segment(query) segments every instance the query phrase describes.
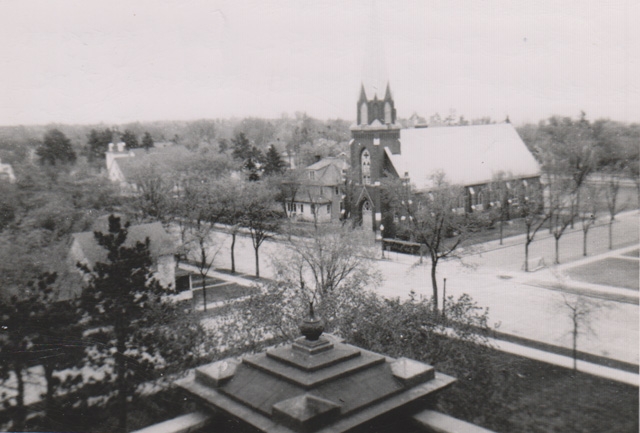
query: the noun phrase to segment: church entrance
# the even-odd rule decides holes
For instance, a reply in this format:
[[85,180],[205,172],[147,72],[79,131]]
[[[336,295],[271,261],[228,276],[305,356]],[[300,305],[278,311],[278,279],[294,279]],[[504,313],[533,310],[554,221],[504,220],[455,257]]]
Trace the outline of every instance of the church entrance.
[[369,200],[365,200],[362,204],[361,210],[362,220],[362,227],[368,230],[373,230],[373,211],[371,203]]

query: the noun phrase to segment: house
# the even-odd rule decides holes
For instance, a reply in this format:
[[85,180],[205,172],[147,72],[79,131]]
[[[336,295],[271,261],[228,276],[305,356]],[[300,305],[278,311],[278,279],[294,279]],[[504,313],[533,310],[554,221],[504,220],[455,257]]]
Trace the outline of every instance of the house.
[[342,157],[328,157],[320,160],[304,169],[303,177],[293,199],[287,205],[287,213],[290,217],[305,221],[330,222],[339,221],[344,211],[344,188],[346,175],[350,165]]
[[12,166],[9,164],[2,163],[0,159],[0,181],[7,181],[11,183],[15,183],[16,179]]
[[[135,225],[129,227],[125,246],[132,246],[139,242],[144,242],[148,237],[151,257],[153,263],[151,268],[155,279],[165,288],[175,287],[176,271],[177,262],[176,258],[177,248],[173,240],[165,230],[160,222]],[[96,223],[93,231],[82,232],[73,234],[69,258],[70,266],[75,269],[77,263],[84,263],[91,269],[97,262],[107,262],[107,250],[99,245],[95,238],[94,231],[108,232],[107,220],[103,218]]]
[[413,128],[403,128],[396,120],[396,109],[389,82],[385,86],[366,86],[363,82],[357,104],[357,121],[351,127],[350,153],[354,171],[357,192],[354,196],[353,209],[363,225],[377,232],[382,221],[393,221],[393,217],[385,214],[381,190],[381,180],[385,177],[401,179],[414,187],[417,192],[428,192],[431,187],[431,177],[437,172],[443,172],[449,183],[464,187],[464,193],[459,199],[458,209],[465,212],[481,211],[499,203],[491,186],[499,174],[509,175],[505,180],[510,196],[509,201],[513,206],[533,193],[534,189],[540,188],[540,166],[510,123],[426,128],[419,125]]
[[123,143],[118,143],[116,147],[110,143],[109,150],[106,154],[106,166],[108,179],[120,185],[124,191],[134,191],[137,189],[136,184],[136,178],[142,175],[149,170],[153,170],[159,173],[166,173],[174,169],[193,155],[186,147],[178,145],[167,146],[163,147],[155,147],[148,150],[141,148],[126,150]]

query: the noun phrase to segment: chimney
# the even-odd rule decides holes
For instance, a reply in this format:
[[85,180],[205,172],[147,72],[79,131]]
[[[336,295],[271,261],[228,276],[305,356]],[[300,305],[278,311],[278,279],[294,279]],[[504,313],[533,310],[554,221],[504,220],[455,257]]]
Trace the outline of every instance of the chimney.
[[123,142],[118,142],[117,145],[118,152],[122,152],[124,151],[125,143]]
[[108,145],[108,151],[111,152],[112,152],[114,147],[114,143],[112,142],[111,141]]

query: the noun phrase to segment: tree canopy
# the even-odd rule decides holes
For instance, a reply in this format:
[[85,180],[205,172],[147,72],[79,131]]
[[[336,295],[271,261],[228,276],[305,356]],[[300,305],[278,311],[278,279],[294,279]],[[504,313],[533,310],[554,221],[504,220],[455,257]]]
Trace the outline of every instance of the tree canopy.
[[136,134],[132,131],[128,129],[127,128],[124,132],[120,137],[121,141],[125,143],[127,149],[134,149],[139,147],[139,143]]
[[48,130],[44,136],[43,143],[38,148],[36,152],[40,159],[41,164],[46,164],[55,165],[59,163],[63,164],[68,163],[74,163],[76,160],[76,154],[72,147],[71,142],[62,132],[57,129]]

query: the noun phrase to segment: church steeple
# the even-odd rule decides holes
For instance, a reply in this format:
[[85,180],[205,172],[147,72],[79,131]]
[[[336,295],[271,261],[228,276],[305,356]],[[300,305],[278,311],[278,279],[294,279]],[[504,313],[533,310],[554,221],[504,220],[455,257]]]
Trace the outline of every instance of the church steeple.
[[396,121],[396,114],[387,71],[383,44],[379,39],[380,27],[373,1],[370,16],[370,25],[363,66],[361,86],[357,106],[357,125],[365,127],[373,126],[394,125]]

